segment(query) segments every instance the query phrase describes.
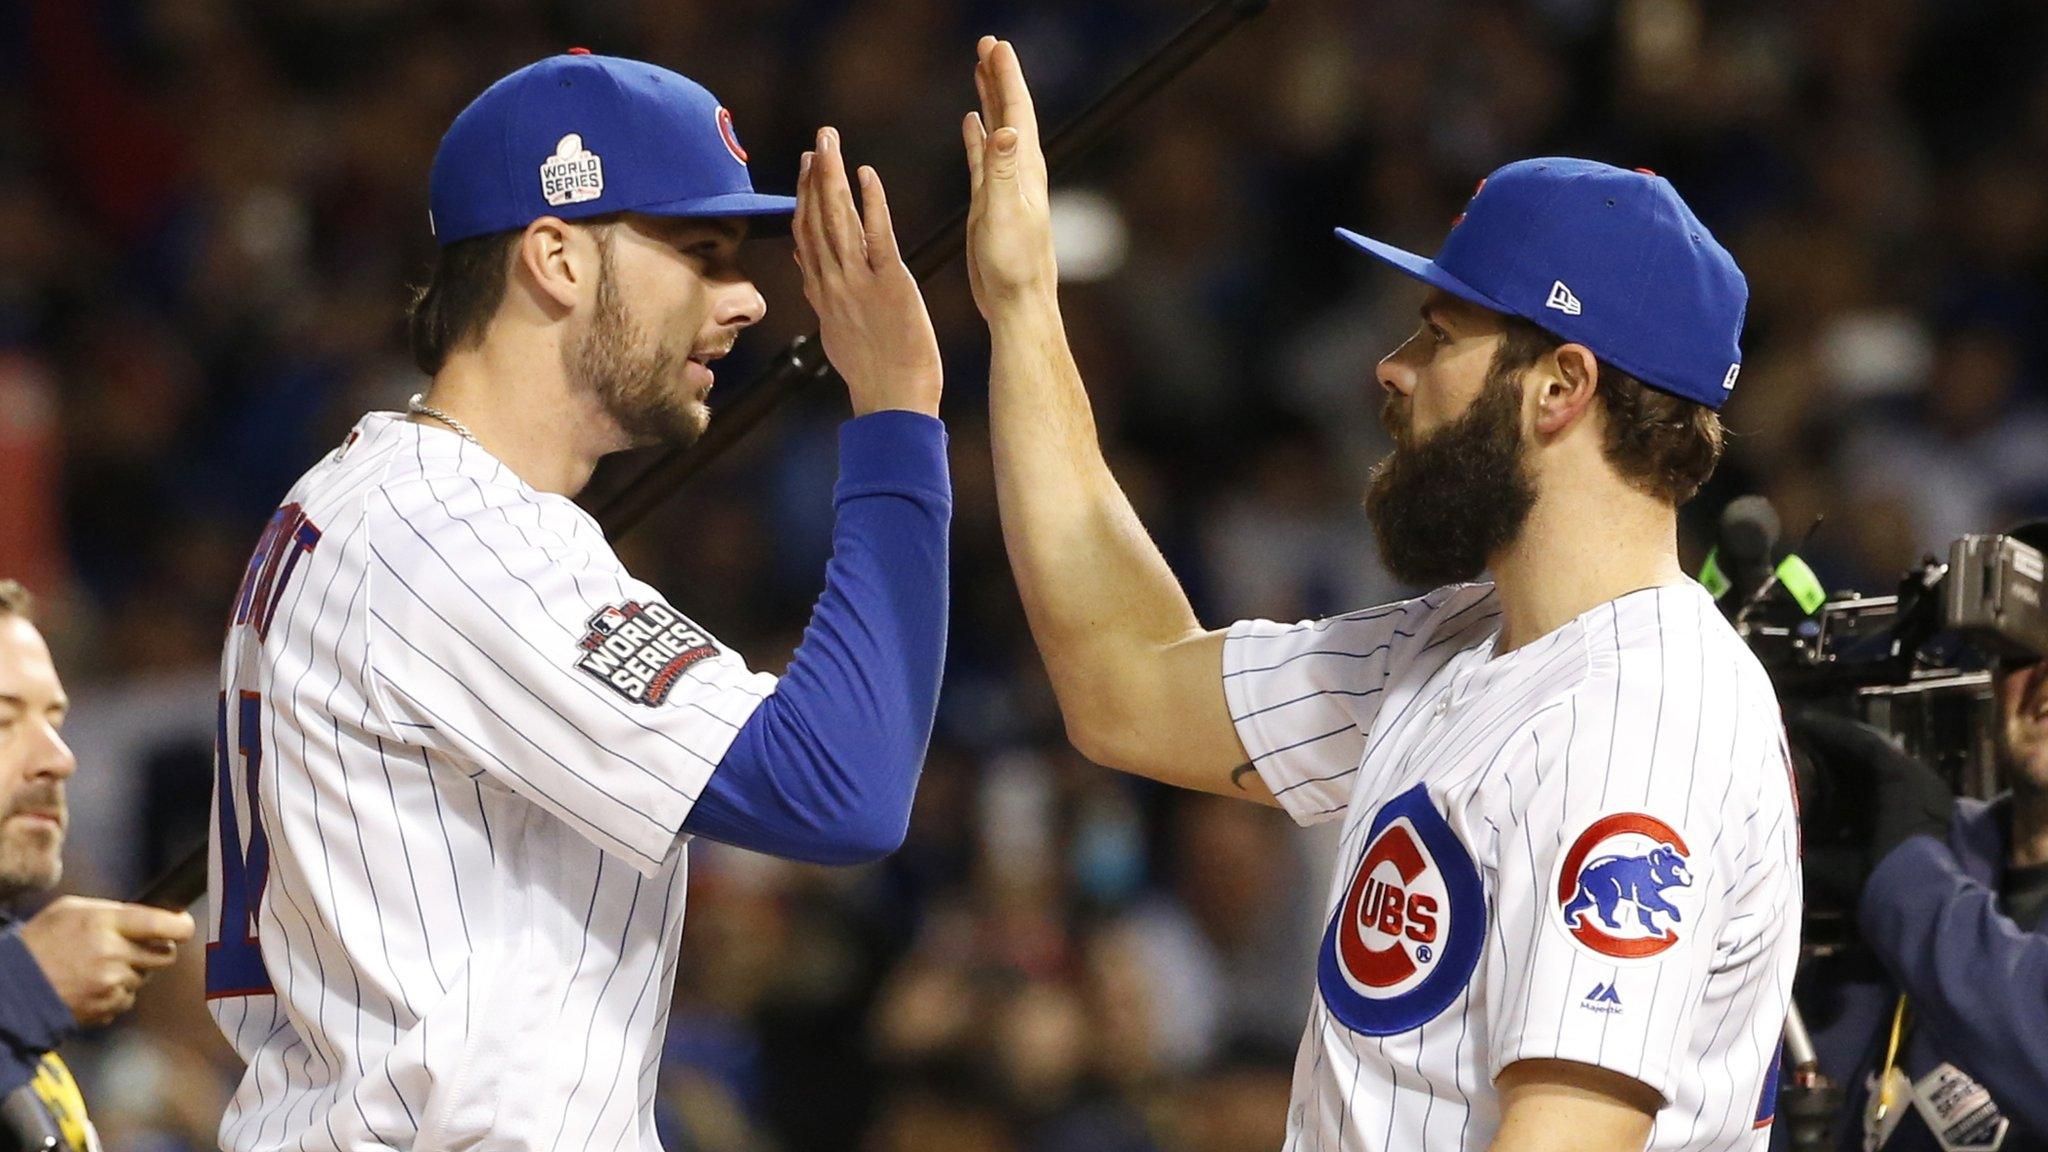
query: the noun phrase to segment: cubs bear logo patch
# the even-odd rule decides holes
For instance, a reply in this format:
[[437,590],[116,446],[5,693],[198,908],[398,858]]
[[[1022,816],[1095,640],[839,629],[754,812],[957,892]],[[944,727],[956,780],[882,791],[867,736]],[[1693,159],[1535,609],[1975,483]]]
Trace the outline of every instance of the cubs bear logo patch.
[[1382,807],[1375,815],[1352,879],[1324,935],[1318,957],[1318,988],[1331,1014],[1354,1033],[1390,1036],[1422,1026],[1453,1004],[1468,984],[1481,951],[1486,921],[1483,891],[1473,860],[1420,783]]
[[1683,836],[1668,823],[1640,812],[1606,814],[1588,823],[1559,859],[1552,900],[1561,926],[1578,945],[1605,960],[1626,962],[1652,959],[1674,946],[1697,906],[1690,850]]
[[710,637],[669,606],[658,601],[627,601],[600,609],[588,619],[576,666],[632,703],[653,707],[662,704],[685,669],[717,654],[718,649]]

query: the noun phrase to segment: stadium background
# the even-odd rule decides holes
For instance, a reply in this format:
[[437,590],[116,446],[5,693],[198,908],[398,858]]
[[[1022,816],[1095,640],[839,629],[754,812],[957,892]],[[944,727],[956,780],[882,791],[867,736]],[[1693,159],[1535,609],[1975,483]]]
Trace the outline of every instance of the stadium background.
[[[1807,554],[1832,586],[1883,590],[1924,551],[2048,505],[2048,7],[2011,0],[1528,0],[1285,0],[1171,87],[1069,180],[1067,317],[1121,477],[1210,622],[1343,610],[1400,593],[1378,569],[1356,496],[1384,442],[1371,415],[1372,365],[1411,325],[1417,291],[1332,241],[1338,222],[1431,251],[1478,177],[1509,158],[1564,151],[1668,175],[1741,260],[1754,290],[1728,462],[1686,518],[1691,561],[1718,506],[1746,490],[1769,494],[1795,530],[1827,514]],[[428,258],[424,180],[440,131],[492,77],[571,44],[659,61],[704,81],[733,109],[760,188],[786,190],[808,132],[825,122],[886,175],[905,240],[917,238],[965,195],[958,141],[975,33],[1016,39],[1049,122],[1080,105],[1192,13],[1192,0],[698,0],[467,0],[0,0],[0,570],[32,585],[76,707],[70,889],[127,894],[205,828],[214,669],[225,604],[260,525],[289,482],[366,408],[398,406],[421,383],[403,353],[402,304]],[[957,267],[927,287],[945,351],[957,492],[955,610],[947,690],[908,845],[885,865],[830,873],[699,845],[661,1108],[671,1150],[1239,1151],[1276,1148],[1325,877],[1317,839],[1252,806],[1168,794],[1087,765],[1065,745],[1001,555],[984,433],[985,339]],[[795,404],[628,540],[627,562],[760,667],[779,668],[805,619],[828,546],[832,438],[845,398],[818,394]],[[189,964],[124,1023],[74,1046],[96,1117],[115,1152],[206,1148],[238,1067],[205,1020]],[[719,372],[729,390],[808,320],[785,241],[755,252],[771,315]]]

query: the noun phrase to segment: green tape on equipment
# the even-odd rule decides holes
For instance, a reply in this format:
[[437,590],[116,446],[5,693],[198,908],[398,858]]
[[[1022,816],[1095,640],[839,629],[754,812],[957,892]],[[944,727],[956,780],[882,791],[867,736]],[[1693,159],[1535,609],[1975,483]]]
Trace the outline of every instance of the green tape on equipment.
[[1788,590],[1806,613],[1810,615],[1826,601],[1826,593],[1818,577],[1806,563],[1796,555],[1788,555],[1776,568],[1775,573],[1780,584]]
[[1713,598],[1718,600],[1730,589],[1731,584],[1718,565],[1718,547],[1709,551],[1698,576],[1698,581]]

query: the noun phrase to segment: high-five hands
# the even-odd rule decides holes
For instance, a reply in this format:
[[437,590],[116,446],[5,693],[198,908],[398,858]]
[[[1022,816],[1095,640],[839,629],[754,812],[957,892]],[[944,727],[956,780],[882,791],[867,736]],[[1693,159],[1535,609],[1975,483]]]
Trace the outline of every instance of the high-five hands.
[[892,408],[937,415],[942,387],[942,367],[935,333],[919,288],[901,258],[881,180],[872,167],[860,167],[861,211],[856,212],[836,129],[820,129],[815,151],[802,154],[792,231],[806,296],[818,316],[825,353],[847,384],[856,416]]
[[999,311],[1015,303],[1036,300],[1050,302],[1057,292],[1057,271],[1052,240],[1047,168],[1032,100],[1017,54],[1011,44],[987,35],[978,42],[975,81],[982,109],[965,117],[962,128],[971,185],[967,254],[972,292],[984,319],[994,323]]

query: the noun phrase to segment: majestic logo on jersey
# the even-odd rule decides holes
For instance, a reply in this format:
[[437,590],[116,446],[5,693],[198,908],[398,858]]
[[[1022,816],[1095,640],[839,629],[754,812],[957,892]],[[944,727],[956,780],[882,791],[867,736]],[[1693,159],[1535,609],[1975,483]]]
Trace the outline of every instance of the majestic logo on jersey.
[[674,610],[661,602],[629,601],[602,609],[588,619],[577,666],[633,703],[656,706],[663,703],[685,668],[716,654],[717,648],[709,637]]
[[1318,963],[1318,987],[1330,1012],[1352,1032],[1386,1036],[1415,1029],[1442,1013],[1466,988],[1478,959],[1485,930],[1484,896],[1476,868],[1463,844],[1435,808],[1422,784],[1383,805],[1373,818],[1356,871],[1322,941]]
[[1686,841],[1671,825],[1642,813],[1616,813],[1597,818],[1580,833],[1560,860],[1554,896],[1563,927],[1576,942],[1603,958],[1627,961],[1649,959],[1671,948],[1680,938],[1678,927],[1687,918],[1679,903],[1691,904],[1688,891],[1693,884]]
[[580,134],[568,133],[559,140],[554,153],[544,161],[539,170],[542,193],[547,204],[556,207],[598,199],[603,194],[604,182],[601,158],[584,147]]
[[1616,1014],[1622,1011],[1622,1003],[1615,985],[1611,983],[1603,982],[1596,984],[1582,1001],[1582,1007],[1592,1011],[1604,1014]]

